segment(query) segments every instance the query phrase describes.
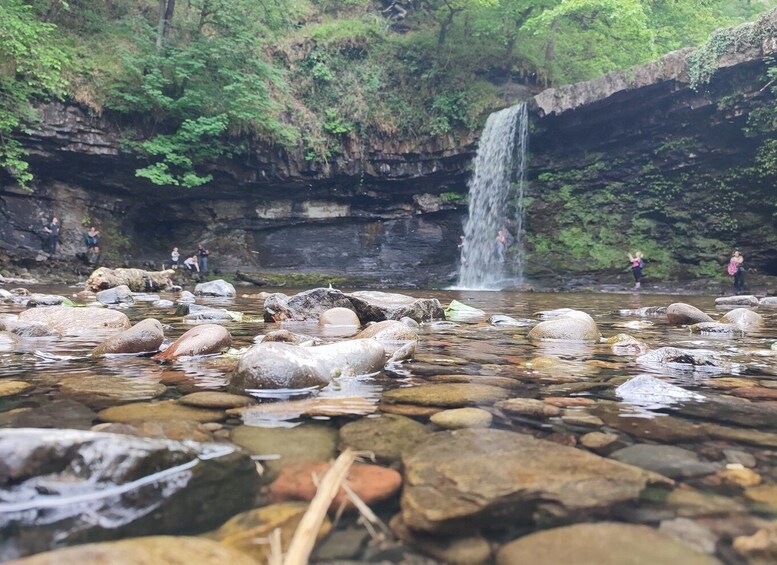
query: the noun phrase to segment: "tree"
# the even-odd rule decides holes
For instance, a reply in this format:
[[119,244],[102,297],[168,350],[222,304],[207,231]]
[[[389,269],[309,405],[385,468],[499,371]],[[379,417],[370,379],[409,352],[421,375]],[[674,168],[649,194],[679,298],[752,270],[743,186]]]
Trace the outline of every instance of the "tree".
[[0,4],[0,164],[23,188],[28,188],[32,178],[26,158],[27,154],[16,138],[17,134],[36,119],[37,114],[30,102],[63,94],[66,84],[62,77],[62,67],[66,60],[66,54],[51,41],[56,26],[38,21],[31,7],[19,0],[3,0]]
[[[137,170],[136,174],[158,185],[193,187],[207,183],[212,179],[203,169],[203,165],[239,148],[236,140],[227,143],[227,135],[244,135],[248,141],[255,135],[286,146],[296,140],[296,130],[281,123],[280,118],[288,88],[279,69],[267,61],[262,49],[273,33],[264,21],[275,2],[267,1],[264,5],[248,0],[193,0],[183,7],[175,22],[165,16],[164,25],[157,21],[154,40],[125,48],[122,54],[123,71],[112,89],[106,105],[109,109],[133,115],[143,126],[137,139],[126,145],[149,161],[148,165]],[[162,31],[165,25],[173,25],[176,34]],[[170,8],[172,0],[167,0],[166,9]],[[159,37],[167,37],[160,46]]]

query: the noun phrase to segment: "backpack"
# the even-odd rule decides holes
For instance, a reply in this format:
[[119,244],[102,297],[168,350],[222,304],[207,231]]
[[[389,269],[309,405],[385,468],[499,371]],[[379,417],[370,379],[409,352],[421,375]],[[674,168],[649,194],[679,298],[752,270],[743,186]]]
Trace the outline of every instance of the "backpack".
[[727,267],[727,271],[728,275],[733,276],[737,273],[738,269],[738,265],[732,262],[729,262]]

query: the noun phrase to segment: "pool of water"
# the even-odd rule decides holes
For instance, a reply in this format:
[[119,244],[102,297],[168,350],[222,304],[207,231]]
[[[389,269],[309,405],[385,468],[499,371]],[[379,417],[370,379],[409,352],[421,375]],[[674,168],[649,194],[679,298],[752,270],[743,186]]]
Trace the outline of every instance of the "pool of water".
[[[376,403],[386,390],[432,383],[469,382],[496,377],[497,385],[504,385],[511,398],[562,398],[558,405],[576,417],[525,418],[508,416],[488,404],[481,406],[494,414],[493,426],[584,449],[584,436],[596,431],[619,437],[612,447],[591,448],[606,458],[613,449],[641,443],[678,446],[696,453],[702,461],[717,464],[715,472],[675,479],[678,485],[711,497],[711,501],[730,500],[733,506],[696,504],[693,510],[650,500],[619,511],[609,519],[657,526],[661,523],[678,524],[677,519],[693,521],[693,534],[679,527],[666,529],[696,549],[705,548],[727,562],[742,559],[732,548],[733,538],[750,535],[777,512],[777,477],[776,456],[777,420],[765,425],[754,414],[770,415],[777,403],[777,352],[777,309],[756,309],[766,322],[761,330],[731,336],[693,334],[685,327],[670,326],[665,317],[640,315],[638,309],[680,302],[691,303],[716,319],[731,308],[716,307],[714,297],[653,295],[634,293],[563,294],[457,291],[414,291],[416,298],[437,298],[444,307],[454,299],[484,311],[487,316],[453,324],[423,323],[419,329],[420,338],[413,360],[391,365],[378,375],[338,379],[336,385],[306,394],[326,398],[359,396]],[[217,358],[189,359],[163,365],[147,357],[124,356],[95,359],[85,356],[108,335],[96,333],[74,337],[28,339],[0,350],[0,378],[31,383],[32,390],[0,399],[0,426],[80,427],[86,429],[101,422],[96,411],[46,410],[58,400],[73,400],[58,384],[63,378],[83,375],[122,376],[166,385],[161,399],[173,399],[200,390],[222,390],[241,350],[255,343],[257,336],[281,327],[334,342],[351,336],[310,323],[279,324],[262,322],[263,298],[252,290],[239,289],[237,299],[198,299],[198,303],[245,313],[247,321],[225,324],[233,337],[233,354]],[[569,307],[591,314],[605,338],[625,332],[641,342],[643,351],[667,346],[711,351],[723,361],[717,368],[638,363],[638,351],[615,351],[609,343],[531,342],[526,336],[542,311]],[[229,431],[241,425],[284,428],[326,424],[337,428],[359,417],[354,415],[305,417],[279,410],[261,417],[231,418],[212,428],[212,441],[229,442]],[[654,377],[700,396],[691,402],[659,394],[650,397],[619,394],[618,387],[638,375]],[[151,316],[163,323],[168,343],[192,327],[171,309],[158,309],[145,300],[123,310],[134,323]],[[499,314],[517,318],[519,325],[495,326],[486,317]],[[30,290],[72,296],[81,289],[61,287],[43,287]],[[399,508],[396,498],[378,509],[386,519]],[[671,430],[701,425],[713,426],[695,435]],[[22,307],[0,303],[0,313],[16,314]],[[289,397],[279,393],[259,401],[282,403]],[[380,552],[369,553],[366,544],[357,559],[368,561]],[[743,481],[731,477],[743,468],[752,471]],[[504,541],[504,532],[489,537],[492,544]],[[355,523],[344,520],[339,528],[355,528]],[[538,364],[536,359],[553,358],[552,364]],[[431,429],[427,416],[415,417]],[[175,300],[175,295],[162,293],[160,297]]]

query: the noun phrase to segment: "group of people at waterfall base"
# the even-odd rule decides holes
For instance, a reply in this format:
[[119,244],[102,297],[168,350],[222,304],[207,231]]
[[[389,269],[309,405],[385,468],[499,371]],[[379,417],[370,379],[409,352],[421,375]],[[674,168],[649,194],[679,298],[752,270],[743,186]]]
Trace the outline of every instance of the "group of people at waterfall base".
[[[100,254],[100,231],[93,226],[90,226],[86,233],[83,234],[85,249],[84,257],[90,265],[96,265]],[[43,227],[43,231],[47,234],[47,251],[52,256],[56,255],[58,241],[60,230],[60,225],[57,217],[52,217],[51,221]]]
[[[199,243],[196,252],[183,261],[183,268],[190,273],[194,273],[207,274],[208,268],[208,257],[210,253],[208,249],[204,247],[203,243]],[[171,253],[171,265],[172,269],[177,270],[180,265],[180,254],[178,247],[174,247]]]
[[[199,243],[196,251],[183,261],[183,267],[189,272],[193,273],[208,274],[208,257],[210,253],[203,243]],[[83,236],[86,251],[84,256],[89,265],[96,265],[100,255],[100,231],[94,226],[90,226]],[[52,217],[49,223],[44,226],[43,230],[46,235],[46,250],[52,256],[56,255],[59,236],[61,227],[57,217]],[[180,255],[178,247],[174,247],[171,253],[171,266],[174,270],[179,268]]]

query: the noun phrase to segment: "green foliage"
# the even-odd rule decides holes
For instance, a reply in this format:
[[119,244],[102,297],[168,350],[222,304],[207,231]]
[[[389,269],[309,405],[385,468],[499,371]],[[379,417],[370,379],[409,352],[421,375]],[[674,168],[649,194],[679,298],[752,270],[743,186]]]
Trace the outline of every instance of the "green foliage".
[[[515,100],[509,87],[519,83],[535,86],[563,84],[636,64],[676,48],[698,45],[715,27],[740,23],[777,4],[777,0],[416,0],[386,9],[387,4],[368,0],[178,0],[168,33],[159,33],[159,0],[67,0],[3,0],[0,4],[0,163],[24,183],[30,178],[16,134],[33,121],[30,103],[63,92],[97,113],[109,112],[117,124],[132,124],[125,146],[144,161],[137,174],[157,184],[184,187],[207,183],[209,166],[223,155],[246,155],[258,147],[298,147],[309,160],[324,164],[341,149],[344,134],[357,143],[366,136],[423,138],[438,135],[452,137],[480,125],[491,111]],[[698,81],[709,75],[725,48],[757,40],[744,32],[723,32],[695,55],[694,75]],[[756,114],[750,127],[756,128],[770,117]],[[771,164],[769,146],[764,146],[762,165]]]
[[66,86],[62,73],[63,66],[67,63],[67,56],[64,50],[50,42],[56,27],[38,20],[29,5],[19,0],[3,0],[0,4],[0,165],[24,188],[29,189],[32,178],[26,158],[27,154],[15,136],[36,120],[36,114],[30,102],[63,94]]
[[446,203],[459,204],[465,203],[468,201],[469,193],[465,194],[454,192],[442,192],[439,196],[442,201]]
[[223,114],[212,117],[200,117],[194,120],[185,120],[177,131],[170,135],[159,135],[138,144],[137,149],[140,154],[160,159],[136,171],[137,176],[146,178],[155,184],[177,186],[188,188],[199,186],[212,181],[212,175],[200,175],[195,172],[195,164],[214,159],[227,151],[227,146],[219,141],[219,137],[225,132],[228,126],[228,117]]
[[746,47],[759,45],[769,32],[765,26],[758,26],[751,24],[732,28],[716,30],[703,45],[688,55],[687,59],[690,82],[693,88],[697,89],[708,82],[716,71],[721,57],[729,52],[742,49]]

